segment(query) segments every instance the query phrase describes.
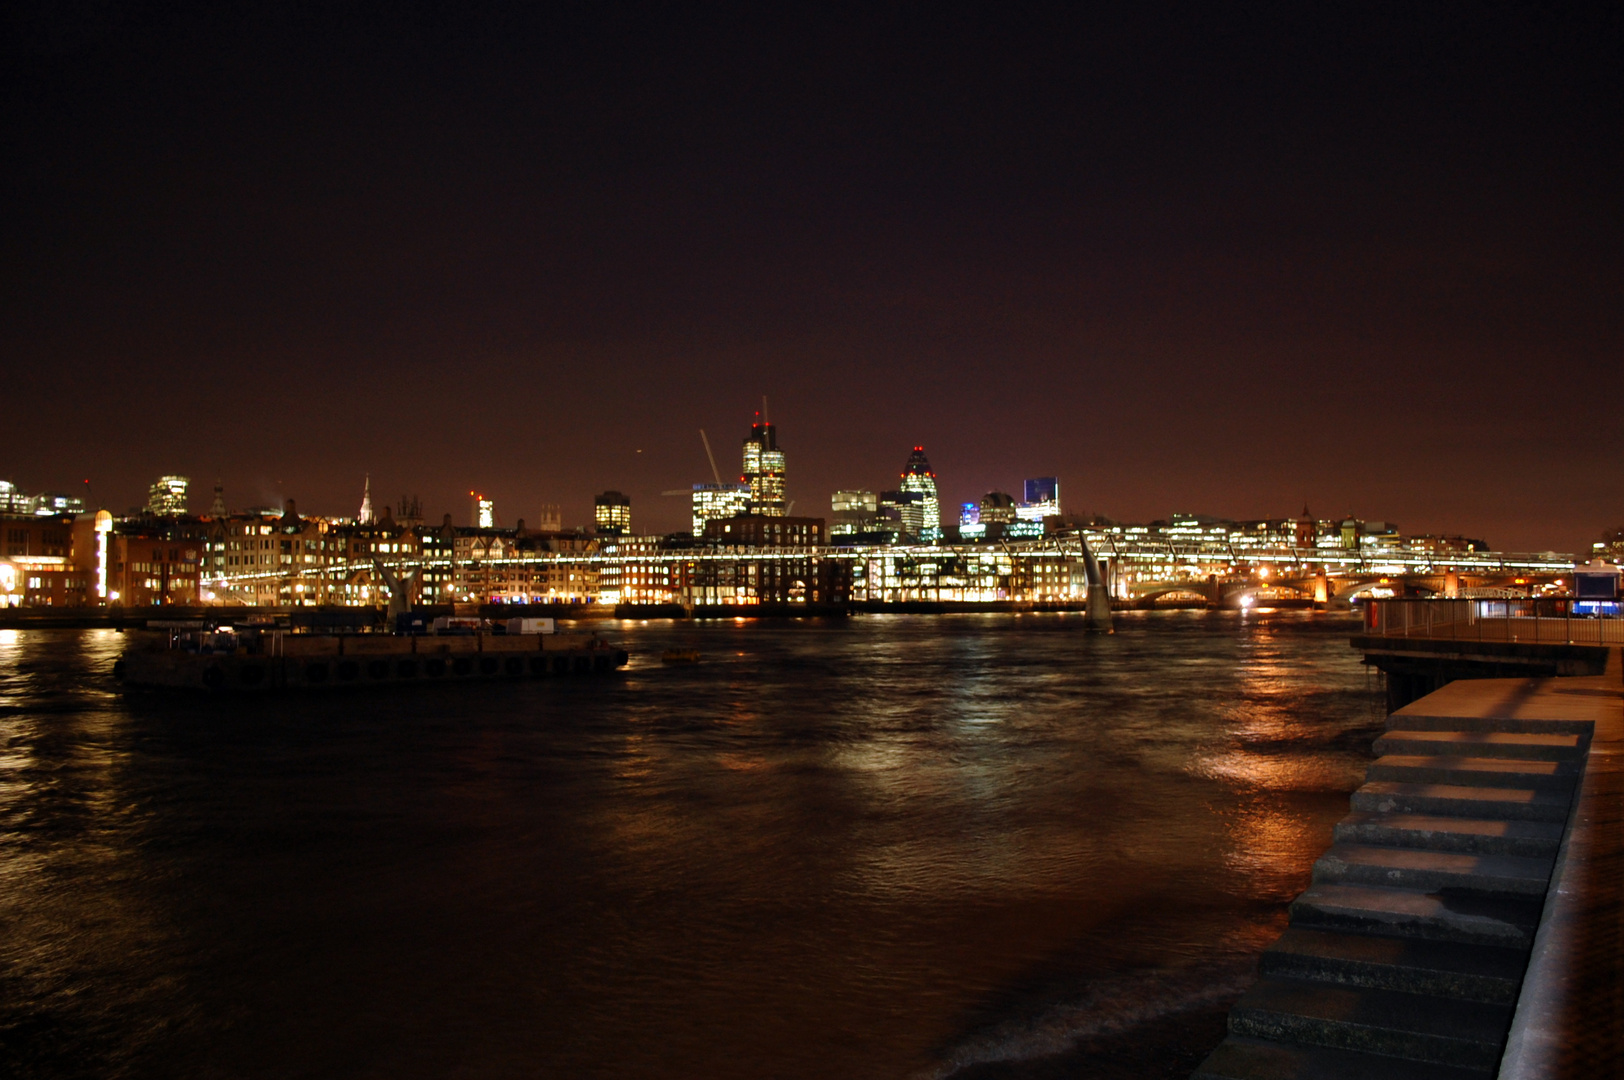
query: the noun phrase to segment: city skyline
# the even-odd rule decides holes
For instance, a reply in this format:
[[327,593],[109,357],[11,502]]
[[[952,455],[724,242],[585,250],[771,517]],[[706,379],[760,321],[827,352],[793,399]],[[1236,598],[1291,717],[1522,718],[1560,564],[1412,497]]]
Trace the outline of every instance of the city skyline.
[[[422,496],[416,484],[380,482],[376,501],[372,499],[373,472],[366,471],[349,505],[372,506],[374,521],[386,511],[397,515],[401,508],[383,492],[397,488],[423,521],[437,522],[447,514],[457,526],[515,528],[522,520],[530,530],[555,528],[591,530],[600,516],[598,500],[606,494],[629,499],[638,523],[632,534],[659,535],[701,531],[691,501],[673,496],[716,486],[708,481],[658,492],[641,500],[630,494],[631,484],[609,485],[589,493],[543,493],[527,500],[505,498],[489,490],[464,490],[446,500],[443,510],[433,512],[434,498]],[[270,491],[263,483],[256,489],[261,498],[247,500],[234,494],[231,483],[220,480],[206,482],[196,475],[171,472],[143,485],[147,496],[122,507],[85,495],[94,485],[68,490],[68,496],[86,498],[83,514],[105,509],[119,516],[151,512],[161,486],[173,500],[174,482],[179,481],[188,514],[205,517],[215,512],[203,500],[224,498],[230,514],[260,511],[278,513],[290,498],[296,502],[302,515],[361,522],[357,510],[315,503],[294,490]],[[1368,520],[1399,521],[1408,535],[1482,536],[1436,522],[1411,522],[1392,515],[1376,516],[1354,508],[1337,512],[1328,506],[1314,507],[1311,500],[1298,509],[1253,514],[1226,512],[1214,507],[1176,507],[1136,518],[1081,504],[1071,495],[1062,507],[1071,518],[1103,517],[1118,523],[1140,525],[1185,518],[1224,521],[1291,520],[1310,510],[1315,521]],[[855,484],[828,490],[807,500],[798,491],[796,473],[783,468],[784,450],[778,450],[778,466],[786,493],[785,506],[793,506],[798,515],[831,519],[830,497],[849,491],[877,495],[909,473],[881,474],[865,486]],[[1069,493],[1075,489],[1062,477],[1032,477],[1028,475],[1018,481],[1006,476],[962,499],[945,495],[940,496],[938,520],[942,527],[952,527],[958,520],[957,508],[996,494],[1010,494],[1012,510],[1035,485],[1053,481]],[[1569,548],[1517,548],[1488,539],[1492,549],[1584,553],[1609,526],[1602,526]],[[750,484],[742,471],[736,479],[724,471],[723,489],[739,489],[734,513],[750,506]],[[745,438],[745,464],[748,468],[751,441],[766,427],[772,429],[775,447],[779,424],[763,425],[758,416]],[[0,476],[19,495],[63,495]],[[945,491],[971,490],[950,482],[942,485]],[[335,485],[329,476],[314,487],[330,489]],[[923,447],[915,445],[910,460],[923,458]],[[191,491],[185,494],[184,482],[189,480]],[[481,507],[493,516],[484,518]]]
[[0,109],[8,136],[0,266],[11,438],[0,472],[33,490],[91,490],[122,510],[165,470],[266,503],[282,497],[352,513],[360,476],[453,509],[471,487],[507,506],[557,502],[585,522],[594,492],[622,489],[657,528],[680,529],[685,509],[657,498],[708,473],[694,431],[731,432],[764,393],[793,443],[792,499],[882,485],[898,446],[928,446],[949,507],[1035,472],[1061,477],[1075,509],[1146,520],[1180,508],[1231,516],[1368,510],[1521,549],[1574,550],[1624,516],[1617,411],[1587,415],[1589,388],[1610,386],[1624,337],[1615,314],[1624,291],[1616,104],[1622,96],[1616,13],[1501,7],[1462,22],[1440,9],[1101,9],[803,14],[764,10],[714,22],[672,9],[622,21],[606,13],[476,3],[451,12],[406,4],[364,13],[293,9],[282,19],[181,3],[158,12],[121,3],[85,25],[39,8],[40,28],[6,37]]

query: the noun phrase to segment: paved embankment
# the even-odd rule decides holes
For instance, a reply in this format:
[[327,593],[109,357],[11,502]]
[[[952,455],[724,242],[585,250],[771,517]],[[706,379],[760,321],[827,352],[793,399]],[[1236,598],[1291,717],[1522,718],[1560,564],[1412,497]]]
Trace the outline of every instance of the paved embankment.
[[1590,1076],[1582,1061],[1615,1061],[1619,1049],[1620,851],[1624,694],[1617,672],[1591,678],[1458,681],[1392,714],[1364,784],[1352,797],[1352,812],[1336,828],[1332,848],[1315,864],[1311,887],[1291,905],[1289,930],[1262,956],[1259,980],[1230,1012],[1230,1036],[1194,1073],[1196,1080],[1332,1080]]

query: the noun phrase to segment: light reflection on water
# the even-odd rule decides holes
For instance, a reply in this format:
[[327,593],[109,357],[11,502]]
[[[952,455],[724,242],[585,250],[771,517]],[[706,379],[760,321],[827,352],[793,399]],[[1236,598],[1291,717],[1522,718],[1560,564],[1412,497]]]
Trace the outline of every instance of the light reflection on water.
[[[1159,613],[1122,617],[1117,635],[1090,636],[1066,616],[868,617],[839,622],[619,624],[605,630],[635,653],[624,677],[229,701],[118,695],[103,676],[124,643],[115,632],[0,632],[0,1032],[21,1076],[983,1077],[1028,1075],[1050,1054],[1079,1054],[1073,1075],[1180,1075],[1222,1031],[1222,1014],[1343,811],[1381,716],[1343,623],[1312,616]],[[700,649],[701,665],[662,667],[657,657],[670,646]]]

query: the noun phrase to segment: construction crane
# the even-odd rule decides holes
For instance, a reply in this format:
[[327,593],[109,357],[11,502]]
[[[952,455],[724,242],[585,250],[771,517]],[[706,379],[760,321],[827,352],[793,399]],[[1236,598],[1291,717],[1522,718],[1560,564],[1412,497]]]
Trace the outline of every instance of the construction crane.
[[[704,429],[699,430],[717,488],[723,487],[723,483],[706,433]],[[675,489],[661,492],[661,496],[687,496],[692,494],[691,489]]]

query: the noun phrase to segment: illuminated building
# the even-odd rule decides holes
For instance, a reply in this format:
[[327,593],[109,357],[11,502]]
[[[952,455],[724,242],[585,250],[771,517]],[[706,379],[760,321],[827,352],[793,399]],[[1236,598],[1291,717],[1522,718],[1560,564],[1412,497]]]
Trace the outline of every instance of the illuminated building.
[[878,519],[878,497],[872,491],[844,490],[835,492],[831,498],[832,519],[827,530],[831,536],[846,536],[871,532],[876,526]]
[[965,502],[961,504],[958,534],[961,540],[968,541],[976,541],[984,538],[986,534],[986,527],[981,523],[979,503],[973,502]]
[[751,514],[731,519],[713,519],[706,523],[705,538],[729,546],[754,547],[812,547],[822,545],[824,537],[824,519]]
[[[1318,582],[1340,582],[1338,597],[1387,575],[1442,578],[1445,572],[1476,576],[1480,587],[1501,589],[1513,574],[1567,577],[1572,560],[1547,554],[1511,556],[1413,540],[1396,549],[1295,548],[1291,518],[1235,523],[1186,517],[1150,525],[1084,525],[1063,529],[1053,516],[1049,535],[1024,537],[1010,531],[1038,524],[1012,520],[991,522],[986,543],[893,544],[894,536],[819,543],[818,520],[753,514],[707,521],[704,541],[628,536],[606,543],[582,533],[543,535],[503,529],[411,527],[384,518],[373,527],[300,519],[290,514],[201,523],[226,542],[209,544],[202,599],[207,603],[379,605],[385,598],[374,558],[400,577],[414,603],[444,602],[677,605],[993,603],[1076,605],[1089,591],[1078,539],[1086,537],[1115,599],[1151,603],[1170,594],[1213,604],[1264,581],[1283,598],[1311,599]],[[154,525],[149,518],[110,536],[109,589],[146,604],[186,599],[189,558],[181,541],[188,522]],[[920,507],[917,492],[893,492],[885,500],[893,511]],[[74,550],[95,551],[77,538],[90,521],[75,522]],[[93,581],[94,559],[84,559],[85,579]]]
[[189,479],[183,476],[167,475],[161,477],[150,487],[147,508],[148,513],[159,516],[177,516],[186,514]]
[[694,484],[692,491],[692,530],[694,537],[704,536],[706,522],[711,520],[737,517],[748,513],[751,499],[751,487],[747,484]]
[[74,522],[71,515],[50,517],[30,514],[0,514],[0,536],[5,544],[0,549],[0,607],[78,605],[86,603],[87,588],[93,584],[89,575],[79,573],[74,557]]
[[786,513],[785,482],[785,454],[777,447],[775,426],[763,420],[752,425],[751,433],[743,442],[743,467],[741,481],[749,487],[749,513],[781,517]]
[[1409,538],[1408,544],[1412,549],[1440,556],[1460,553],[1485,552],[1490,549],[1484,540],[1473,539],[1460,535],[1423,535]]
[[921,446],[914,446],[901,478],[901,491],[915,493],[920,496],[920,512],[922,520],[916,535],[921,542],[929,543],[941,539],[940,507],[935,476]]
[[878,527],[890,534],[891,540],[907,543],[921,542],[928,523],[925,496],[918,491],[908,490],[881,491],[878,501],[879,511]]
[[596,531],[600,534],[618,536],[628,534],[631,529],[631,502],[622,492],[610,490],[598,495],[594,501],[594,518]]
[[[966,503],[961,511],[960,538],[967,541],[984,540],[1028,539],[1044,536],[1043,517],[1054,517],[1048,514],[1038,516],[1022,515],[1026,504],[1019,504],[1009,493],[987,492],[978,505]],[[963,520],[973,513],[975,519],[968,523]]]
[[364,483],[363,499],[356,519],[358,524],[369,525],[374,523],[374,513],[370,497],[370,475],[367,474]]
[[1012,496],[1006,493],[994,491],[984,495],[980,502],[979,513],[980,524],[987,525],[996,523],[1003,524],[1012,523],[1018,519],[1016,502]]
[[471,491],[470,495],[473,500],[473,515],[474,527],[482,529],[488,529],[496,527],[496,516],[494,510],[494,501],[487,497]]
[[1059,501],[1059,485],[1056,477],[1042,477],[1026,480],[1024,487],[1025,499],[1016,509],[1018,520],[1041,523],[1045,517],[1060,515],[1062,512]]
[[73,516],[83,513],[85,509],[83,497],[61,493],[45,492],[29,495],[9,481],[0,480],[0,515],[31,515],[41,517],[59,517],[65,515]]
[[831,498],[831,507],[834,513],[851,512],[860,512],[875,513],[878,507],[877,495],[872,491],[852,490],[836,491]]

